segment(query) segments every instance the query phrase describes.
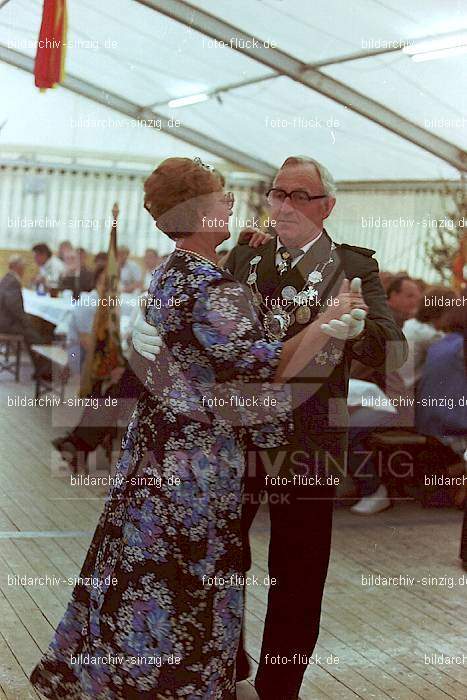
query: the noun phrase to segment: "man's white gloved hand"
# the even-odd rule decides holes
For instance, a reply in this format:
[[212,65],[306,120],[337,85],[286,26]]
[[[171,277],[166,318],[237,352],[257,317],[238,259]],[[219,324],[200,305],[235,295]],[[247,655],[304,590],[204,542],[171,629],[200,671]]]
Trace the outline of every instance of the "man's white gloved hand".
[[[354,308],[348,313],[344,313],[339,319],[335,319],[321,325],[321,330],[327,335],[336,339],[345,340],[353,339],[360,335],[363,331],[365,326],[365,319],[368,312],[363,308]],[[356,297],[354,303],[358,303],[358,297],[360,297],[363,306],[362,287],[361,278],[356,277],[350,283],[350,295]]]
[[147,323],[143,314],[142,308],[140,306],[138,314],[132,333],[132,343],[135,350],[144,357],[149,360],[155,360],[156,356],[160,351],[162,345],[162,341],[155,327]]

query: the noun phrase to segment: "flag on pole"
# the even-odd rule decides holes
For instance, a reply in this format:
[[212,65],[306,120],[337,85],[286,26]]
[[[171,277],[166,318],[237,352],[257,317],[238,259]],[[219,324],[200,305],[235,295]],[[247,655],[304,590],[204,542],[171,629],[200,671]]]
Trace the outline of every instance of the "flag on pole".
[[117,228],[118,206],[116,202],[112,210],[113,219],[110,236],[104,286],[94,318],[91,345],[86,354],[82,375],[80,395],[85,396],[89,395],[96,383],[110,378],[111,371],[118,367],[123,367],[125,363],[120,340],[119,283],[119,268],[117,258]]
[[66,50],[67,18],[66,0],[44,0],[42,19],[36,55],[34,72],[35,78],[35,85],[42,90],[54,87],[62,81],[64,76],[64,66]]

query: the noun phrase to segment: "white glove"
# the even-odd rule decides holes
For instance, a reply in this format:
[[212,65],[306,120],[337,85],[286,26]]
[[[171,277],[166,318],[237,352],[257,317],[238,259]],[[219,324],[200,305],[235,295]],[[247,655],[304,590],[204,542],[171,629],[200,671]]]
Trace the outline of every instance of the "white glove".
[[[328,324],[321,324],[321,330],[327,335],[336,339],[345,340],[353,339],[362,333],[364,329],[367,312],[363,309],[356,308],[352,310],[350,314],[343,314],[340,319],[331,320]],[[350,284],[350,290],[352,293],[361,294],[362,285],[361,278],[355,277]]]
[[162,340],[158,334],[155,327],[147,323],[143,314],[141,306],[132,332],[132,342],[133,346],[138,353],[149,360],[155,360],[157,354],[159,354],[162,344]]

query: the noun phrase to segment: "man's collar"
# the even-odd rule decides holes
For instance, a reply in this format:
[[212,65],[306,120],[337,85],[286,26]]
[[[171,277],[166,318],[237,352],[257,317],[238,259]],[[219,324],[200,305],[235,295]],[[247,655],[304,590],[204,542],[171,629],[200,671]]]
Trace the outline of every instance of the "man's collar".
[[[314,244],[318,242],[323,235],[324,231],[324,228],[320,233],[320,234],[310,241],[300,247],[303,251],[304,254],[308,252],[308,251]],[[283,245],[280,240],[279,236],[277,236],[276,241],[276,252],[277,252],[279,248]]]

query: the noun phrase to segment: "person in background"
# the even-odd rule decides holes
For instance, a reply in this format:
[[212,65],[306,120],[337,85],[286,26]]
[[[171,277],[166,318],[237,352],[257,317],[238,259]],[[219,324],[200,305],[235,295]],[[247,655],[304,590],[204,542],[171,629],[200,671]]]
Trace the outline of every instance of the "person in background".
[[[112,370],[109,380],[98,382],[90,395],[103,401],[98,411],[91,407],[85,409],[77,426],[65,435],[51,441],[74,472],[80,464],[86,468],[88,455],[114,436],[119,422],[127,419],[138,397],[145,388],[127,364]],[[92,292],[81,295],[81,302],[72,307],[67,335],[68,361],[71,377],[81,374],[85,358],[91,344],[94,319],[100,297],[104,292],[106,265],[101,264],[95,268]],[[109,407],[104,401],[105,396],[115,399]]]
[[[370,407],[363,407],[353,412],[350,419],[349,444],[349,469],[361,500],[351,508],[351,513],[359,515],[374,515],[390,507],[391,503],[387,487],[378,468],[377,460],[370,449],[368,442],[371,435],[379,431],[397,427],[403,427],[410,430],[414,428],[415,414],[408,401],[415,401],[415,388],[421,374],[428,349],[431,344],[443,336],[441,329],[442,319],[446,311],[446,302],[456,297],[455,293],[445,287],[432,287],[421,300],[415,318],[408,319],[403,326],[403,332],[408,342],[409,354],[407,361],[396,371],[387,372],[383,369],[368,368],[358,363],[352,365],[351,377],[377,384],[393,403],[393,410],[376,410]],[[395,287],[403,287],[400,276]],[[408,311],[408,307],[400,303],[399,308],[404,307]]]
[[120,271],[120,280],[122,291],[125,292],[130,293],[140,289],[142,284],[142,272],[140,267],[137,262],[129,259],[130,252],[128,246],[120,246],[117,251],[117,255]]
[[105,280],[105,265],[100,264],[95,268],[90,292],[81,296],[82,303],[77,303],[72,306],[69,320],[67,336],[68,360],[68,364],[71,375],[79,374],[84,361],[85,355],[90,343],[94,319],[98,304]]
[[64,263],[61,259],[54,255],[47,244],[43,243],[39,243],[33,246],[32,250],[35,262],[39,269],[38,274],[35,279],[36,286],[42,284],[47,288],[55,288],[59,286],[60,279],[61,275],[65,273],[66,268]]
[[[467,449],[467,377],[465,371],[464,346],[464,332],[467,296],[456,299],[459,304],[449,309],[444,316],[442,328],[447,333],[442,339],[432,344],[428,351],[425,365],[417,388],[416,415],[416,426],[419,433],[434,437],[443,445],[449,448],[458,460],[454,467],[449,465],[449,476],[458,476],[464,472],[465,464],[464,456]],[[465,485],[459,482],[452,482],[459,486],[454,495],[454,503],[462,505],[465,495]],[[434,468],[439,469],[438,463]]]
[[74,299],[78,299],[82,292],[89,292],[93,289],[94,279],[94,273],[86,267],[81,267],[80,255],[78,250],[70,250],[65,253],[64,261],[67,269],[60,279],[60,289],[65,289],[72,290]]
[[30,326],[27,315],[24,310],[22,291],[22,278],[24,274],[25,267],[23,259],[18,255],[14,255],[9,258],[8,272],[0,281],[0,333],[23,335],[25,345],[29,353],[35,369],[33,377],[44,376],[50,372],[50,368],[47,362],[35,354],[30,347],[34,344],[45,344],[46,339],[42,337],[38,331]]
[[82,270],[91,271],[91,275],[93,273],[87,265],[87,260],[88,254],[86,249],[82,247],[78,247],[77,249],[79,256],[80,268],[81,272]]
[[64,262],[67,254],[68,253],[74,250],[73,246],[71,242],[67,240],[60,242],[57,253],[57,257]]
[[456,294],[448,288],[440,286],[428,288],[422,299],[418,310],[414,318],[408,319],[403,326],[403,332],[409,344],[409,356],[405,364],[398,370],[403,379],[407,390],[414,389],[421,375],[428,349],[431,344],[443,336],[442,327],[444,317],[450,301],[456,298]]
[[422,295],[418,284],[408,276],[401,275],[394,278],[389,284],[386,290],[388,300],[388,304],[391,309],[396,322],[402,329],[404,322],[415,315],[419,307]]
[[94,255],[94,270],[97,266],[106,265],[107,263],[108,257],[108,253],[104,251],[101,251]]
[[443,317],[442,330],[446,331],[446,335],[431,345],[428,351],[425,364],[417,388],[417,396],[415,417],[417,430],[420,434],[433,436],[453,450],[463,460],[464,453],[467,448],[467,379],[465,371],[464,346],[465,318],[467,302],[467,296],[458,299],[462,304],[454,306]]
[[379,273],[379,277],[382,285],[386,293],[387,293],[387,289],[389,285],[393,280],[396,276],[395,274],[387,271],[380,271]]
[[145,272],[144,276],[143,285],[144,290],[147,290],[151,281],[153,273],[160,263],[160,257],[158,253],[155,249],[148,248],[145,252],[144,259],[144,266]]

